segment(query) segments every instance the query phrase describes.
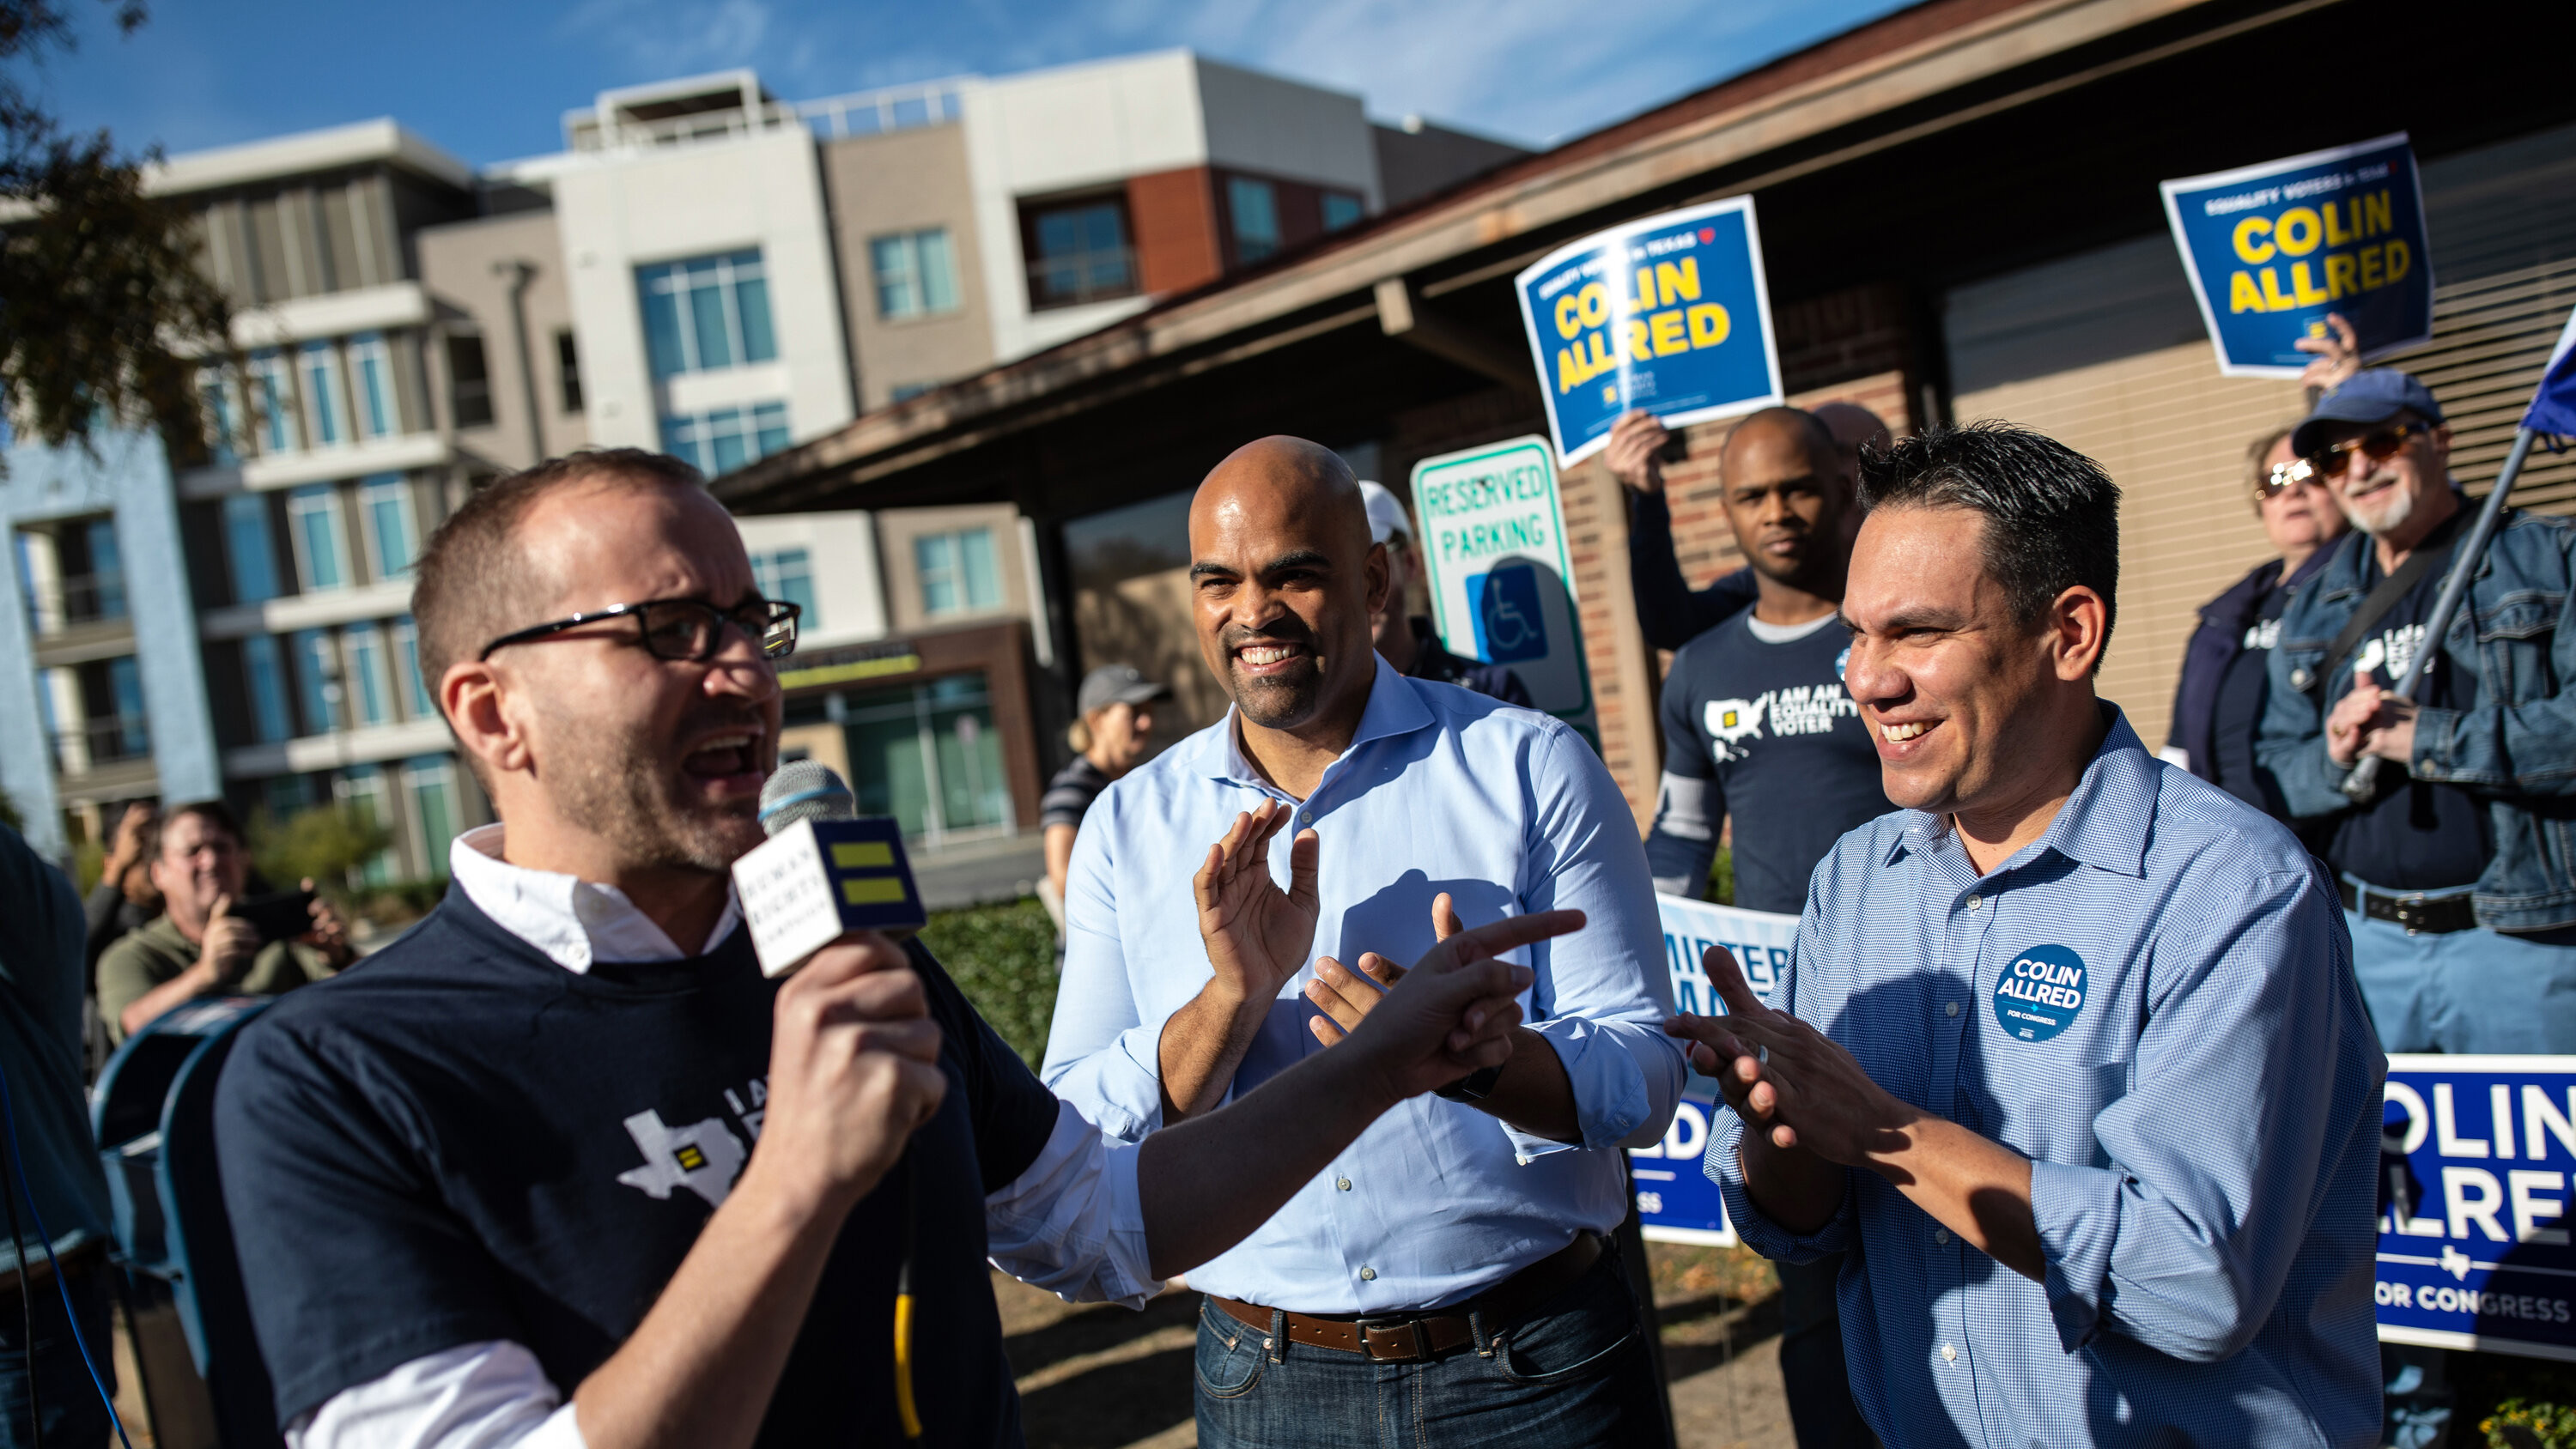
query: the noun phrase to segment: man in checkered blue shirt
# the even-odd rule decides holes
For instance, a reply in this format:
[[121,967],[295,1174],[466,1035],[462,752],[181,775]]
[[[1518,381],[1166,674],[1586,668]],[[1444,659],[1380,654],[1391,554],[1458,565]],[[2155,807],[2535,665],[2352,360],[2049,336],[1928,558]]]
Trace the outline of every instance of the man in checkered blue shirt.
[[1890,1446],[2042,1444],[2370,1445],[2380,1424],[2371,1258],[2383,1058],[2353,981],[2349,938],[2331,885],[2288,831],[2231,796],[2149,756],[2119,711],[2093,692],[2117,587],[2117,489],[2093,462],[2033,432],[1981,425],[1932,431],[1870,458],[1844,614],[1853,639],[1845,680],[1871,730],[1895,812],[1846,835],[1814,871],[1792,965],[1764,1004],[1720,950],[1706,964],[1730,1014],[1669,1023],[1726,1093],[1706,1161],[1746,1242],[1785,1262],[1848,1250],[1838,1289],[1852,1385],[1865,1418]]

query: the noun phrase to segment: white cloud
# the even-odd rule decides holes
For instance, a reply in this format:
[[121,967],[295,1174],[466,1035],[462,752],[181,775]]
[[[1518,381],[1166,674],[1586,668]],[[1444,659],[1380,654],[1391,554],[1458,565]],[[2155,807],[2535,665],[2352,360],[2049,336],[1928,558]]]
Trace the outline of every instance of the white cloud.
[[558,38],[590,42],[638,70],[640,79],[653,79],[754,64],[772,28],[772,12],[765,0],[697,0],[677,5],[653,4],[646,0],[587,0],[565,16],[554,29]]

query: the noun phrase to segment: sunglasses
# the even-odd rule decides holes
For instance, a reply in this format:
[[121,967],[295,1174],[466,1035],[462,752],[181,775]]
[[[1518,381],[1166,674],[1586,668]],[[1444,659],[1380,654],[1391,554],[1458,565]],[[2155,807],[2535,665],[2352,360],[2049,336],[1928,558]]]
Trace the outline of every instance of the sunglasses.
[[2314,465],[2306,458],[2297,458],[2273,467],[2265,478],[2256,484],[2253,491],[2257,503],[2267,502],[2293,487],[2303,485],[2322,485],[2322,479]]
[[2321,477],[2330,478],[2340,475],[2349,465],[2356,451],[2374,461],[2392,457],[2415,437],[2429,433],[2431,429],[2419,424],[2402,424],[2327,446],[2309,455],[2304,461]]

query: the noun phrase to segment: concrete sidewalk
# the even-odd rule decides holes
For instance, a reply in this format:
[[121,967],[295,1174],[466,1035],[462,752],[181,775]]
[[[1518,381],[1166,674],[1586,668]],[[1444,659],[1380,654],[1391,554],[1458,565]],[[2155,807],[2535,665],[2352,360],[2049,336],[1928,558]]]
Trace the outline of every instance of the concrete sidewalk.
[[1031,830],[1008,836],[952,842],[935,851],[919,845],[907,851],[917,884],[927,907],[935,911],[1014,901],[1033,894],[1044,875],[1042,835]]

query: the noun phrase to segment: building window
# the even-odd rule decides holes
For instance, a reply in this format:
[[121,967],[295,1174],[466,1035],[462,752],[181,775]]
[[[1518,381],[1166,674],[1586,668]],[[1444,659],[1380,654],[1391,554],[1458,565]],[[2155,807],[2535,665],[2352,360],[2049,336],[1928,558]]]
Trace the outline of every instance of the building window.
[[91,745],[104,759],[138,759],[150,751],[144,699],[137,659],[130,655],[109,660],[107,671],[110,701],[114,712],[104,731],[94,727]]
[[458,429],[488,426],[495,420],[492,391],[482,337],[474,334],[449,334],[446,339],[454,423]]
[[932,616],[999,608],[1002,600],[991,528],[977,528],[917,537],[914,549],[925,613]]
[[557,375],[562,411],[567,414],[578,414],[585,411],[577,346],[574,333],[568,329],[559,329],[554,334]]
[[274,453],[289,451],[295,447],[291,414],[293,387],[284,357],[274,349],[254,353],[250,361],[253,404],[257,412],[263,451]]
[[1124,199],[1115,196],[1030,205],[1023,209],[1023,244],[1027,259],[1031,307],[1041,309],[1130,295],[1137,291],[1136,269]]
[[949,235],[944,227],[876,238],[870,244],[880,317],[899,319],[956,310],[960,304]]
[[335,446],[346,440],[345,409],[339,373],[331,345],[325,341],[304,344],[298,356],[303,377],[311,447]]
[[761,253],[757,249],[637,268],[649,355],[656,378],[774,360],[776,349]]
[[346,693],[352,708],[352,723],[360,728],[394,723],[393,683],[383,635],[377,628],[369,626],[349,629],[344,637],[349,677]]
[[349,363],[357,395],[356,419],[361,438],[380,439],[395,434],[397,414],[394,397],[390,352],[381,334],[370,332],[352,337],[349,348]]
[[288,496],[288,509],[302,589],[308,592],[342,587],[350,582],[342,555],[341,508],[337,489],[328,483],[295,488]]
[[285,670],[276,638],[258,634],[243,640],[243,658],[254,736],[259,743],[273,743],[292,738],[293,732]]
[[412,618],[404,616],[393,624],[395,662],[402,694],[410,714],[413,718],[429,718],[438,716],[437,707],[429,692],[420,665],[417,626]]
[[116,530],[113,518],[95,519],[82,528],[81,537],[86,567],[86,574],[65,580],[67,614],[75,620],[104,621],[127,618],[129,609]]
[[235,603],[258,603],[276,597],[281,593],[274,554],[267,499],[265,494],[244,492],[227,495],[221,508]]
[[327,733],[340,728],[338,705],[341,695],[338,663],[329,634],[321,630],[303,630],[290,637],[303,730],[308,735]]
[[448,873],[448,862],[453,839],[458,834],[455,773],[452,760],[446,755],[431,755],[412,758],[403,765],[423,872],[429,878],[444,878]]
[[984,674],[970,673],[944,677],[920,686],[853,692],[846,697],[842,715],[853,787],[861,813],[897,818],[905,835],[937,841],[951,834],[1006,832],[1015,824],[1007,774]]
[[799,547],[754,554],[751,559],[757,589],[765,598],[795,603],[802,608],[801,627],[809,632],[822,627],[814,590],[808,549]]
[[1361,220],[1364,214],[1364,203],[1358,195],[1326,191],[1321,198],[1321,210],[1323,229],[1328,232],[1340,230]]
[[1247,264],[1272,256],[1280,250],[1281,236],[1275,190],[1268,181],[1234,176],[1227,181],[1228,209],[1239,262]]
[[204,413],[210,462],[217,466],[235,466],[239,461],[240,417],[229,381],[220,368],[209,368],[200,373],[200,390]]
[[374,577],[380,580],[407,575],[417,555],[411,493],[407,479],[399,474],[380,474],[364,480],[359,487],[359,499]]
[[699,415],[667,416],[663,419],[664,450],[685,460],[710,477],[727,473],[788,446],[790,438],[784,402],[715,409]]
[[[386,797],[386,770],[383,766],[367,765],[348,768],[334,783],[334,793],[339,804],[352,810],[372,825],[389,828],[393,825]],[[353,873],[358,882],[368,885],[385,885],[394,878],[397,868],[396,858],[389,844],[361,864]]]

